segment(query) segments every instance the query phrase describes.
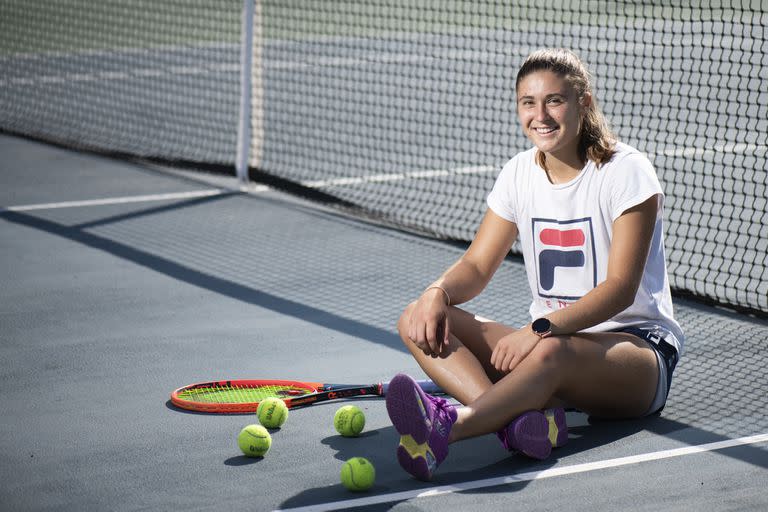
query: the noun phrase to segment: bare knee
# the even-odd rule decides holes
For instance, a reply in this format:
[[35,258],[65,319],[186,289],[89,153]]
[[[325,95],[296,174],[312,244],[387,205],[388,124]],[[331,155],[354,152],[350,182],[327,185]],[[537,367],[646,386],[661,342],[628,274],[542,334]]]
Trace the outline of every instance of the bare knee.
[[540,340],[528,357],[533,359],[538,367],[553,369],[561,368],[569,359],[569,350],[567,341],[567,337],[553,336]]

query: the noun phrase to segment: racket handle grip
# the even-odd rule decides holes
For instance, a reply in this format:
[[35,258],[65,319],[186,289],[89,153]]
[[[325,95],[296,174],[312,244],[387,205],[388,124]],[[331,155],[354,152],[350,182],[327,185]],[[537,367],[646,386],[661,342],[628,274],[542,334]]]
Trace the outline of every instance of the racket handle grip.
[[[424,392],[430,394],[444,394],[444,391],[436,384],[432,381],[427,379],[425,380],[416,380],[417,383]],[[382,383],[382,391],[383,395],[386,395],[388,391],[389,383]]]
[[432,394],[446,394],[437,384],[430,380],[418,380],[417,383],[425,393]]

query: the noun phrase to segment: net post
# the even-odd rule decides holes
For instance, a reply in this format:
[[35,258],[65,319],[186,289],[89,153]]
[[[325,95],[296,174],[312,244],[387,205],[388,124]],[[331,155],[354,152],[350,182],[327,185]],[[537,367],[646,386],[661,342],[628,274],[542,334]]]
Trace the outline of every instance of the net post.
[[253,41],[254,7],[256,0],[243,0],[240,64],[241,81],[239,119],[237,146],[237,151],[235,163],[238,182],[242,188],[248,184],[248,176],[251,130],[251,77],[253,61]]

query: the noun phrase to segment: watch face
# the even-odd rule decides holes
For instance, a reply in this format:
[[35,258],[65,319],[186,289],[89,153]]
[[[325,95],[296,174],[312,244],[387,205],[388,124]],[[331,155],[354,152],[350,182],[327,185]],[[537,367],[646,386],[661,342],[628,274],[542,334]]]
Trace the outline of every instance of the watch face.
[[546,318],[539,318],[532,323],[532,328],[535,333],[539,334],[543,334],[549,332],[551,327],[551,322]]

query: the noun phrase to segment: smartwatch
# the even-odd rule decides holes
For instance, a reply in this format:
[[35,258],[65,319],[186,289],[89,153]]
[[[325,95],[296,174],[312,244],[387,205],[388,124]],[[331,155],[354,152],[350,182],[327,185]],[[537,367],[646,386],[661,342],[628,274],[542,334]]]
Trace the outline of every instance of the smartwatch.
[[551,323],[549,319],[542,317],[532,322],[531,326],[534,333],[540,337],[538,338],[545,338],[551,334]]

